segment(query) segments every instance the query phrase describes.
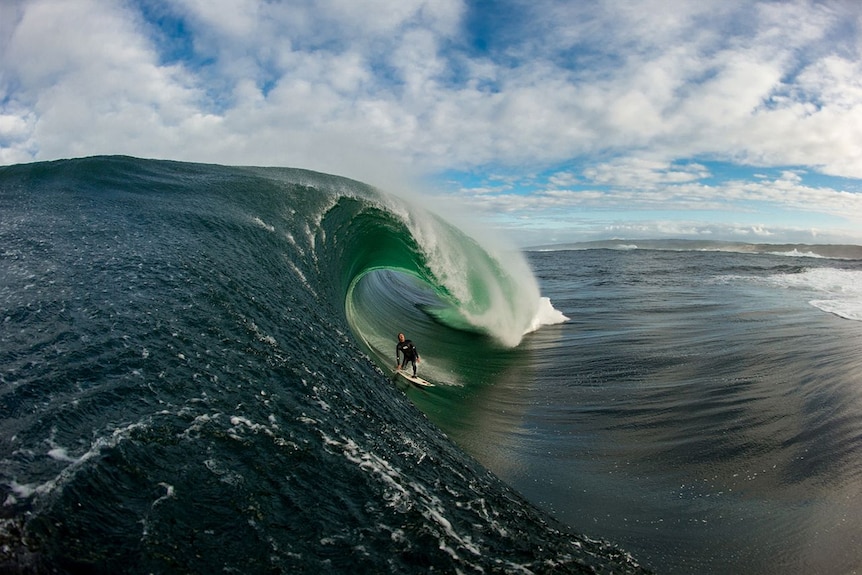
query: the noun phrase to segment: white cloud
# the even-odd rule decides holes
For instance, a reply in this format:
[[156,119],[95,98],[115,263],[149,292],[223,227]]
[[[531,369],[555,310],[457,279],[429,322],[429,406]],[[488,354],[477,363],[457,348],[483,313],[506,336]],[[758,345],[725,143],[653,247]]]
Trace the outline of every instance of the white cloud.
[[51,158],[98,153],[134,153],[140,155],[169,155],[187,144],[185,140],[195,133],[193,126],[201,116],[199,105],[202,94],[184,69],[176,66],[159,66],[156,52],[137,34],[136,19],[113,3],[94,0],[74,2],[42,0],[26,3],[19,23],[6,43],[7,49],[3,56],[3,90],[7,95],[3,115],[18,117],[10,123],[30,129],[25,140],[20,135],[6,150],[35,150],[36,157]]
[[[61,144],[59,129],[69,129],[51,112],[70,107],[129,111],[119,116],[145,142],[148,124],[154,141],[164,139],[163,127],[181,125],[180,117],[223,115],[227,123],[211,122],[211,139],[241,141],[248,155],[265,161],[304,160],[298,148],[282,156],[252,142],[260,134],[231,119],[251,113],[290,142],[331,131],[332,135],[362,134],[378,148],[434,168],[476,165],[498,161],[516,164],[556,161],[601,150],[621,152],[646,148],[667,161],[684,154],[709,154],[767,163],[798,163],[825,166],[831,172],[857,176],[862,135],[841,126],[859,119],[861,97],[859,61],[823,51],[797,73],[792,86],[784,83],[801,63],[794,57],[821,40],[845,13],[836,14],[810,3],[774,4],[722,3],[722,7],[684,2],[670,14],[661,4],[606,3],[592,8],[570,3],[534,3],[527,11],[544,29],[509,48],[517,64],[450,50],[467,9],[459,2],[388,2],[384,0],[266,3],[251,0],[183,1],[169,10],[188,19],[196,58],[212,62],[200,69],[159,64],[158,46],[148,37],[140,15],[109,2],[37,0],[26,4],[6,59],[23,91],[15,96],[28,102],[40,118],[39,149],[43,156],[57,151],[42,144],[43,139]],[[601,67],[594,68],[587,55],[564,59],[560,53],[582,47],[592,50]],[[120,122],[92,122],[111,136]],[[202,147],[222,162],[229,153],[206,145]]]
[[176,4],[182,8],[188,16],[198,21],[200,36],[212,35],[223,39],[233,38],[240,43],[256,43],[260,38],[257,34],[260,30],[259,24],[262,11],[261,3],[256,0],[179,0]]
[[29,132],[27,118],[14,115],[0,115],[0,138],[7,140],[17,140],[26,136]]
[[592,183],[637,189],[653,188],[658,185],[675,184],[700,180],[709,176],[709,170],[701,164],[693,163],[674,165],[662,160],[654,160],[638,157],[628,157],[586,168],[584,174]]
[[[583,172],[559,170],[545,190],[532,197],[514,192],[480,194],[488,209],[512,210],[572,206],[608,209],[626,205],[656,208],[662,204],[684,209],[751,209],[755,202],[771,202],[790,210],[814,209],[857,221],[858,195],[776,179],[708,187],[701,182],[708,174],[701,158],[764,166],[803,166],[811,171],[862,179],[862,8],[851,2],[680,2],[672,5],[656,0],[575,3],[556,0],[515,1],[495,8],[501,26],[487,36],[488,49],[474,49],[465,34],[472,6],[458,0],[299,0],[275,3],[246,0],[150,2],[145,12],[135,3],[104,0],[32,0],[3,3],[0,44],[0,163],[102,153],[118,153],[212,162],[293,165],[374,180],[377,164],[410,166],[427,171],[495,165],[527,173],[574,161],[589,167]],[[176,39],[147,16],[153,13],[183,20],[190,37]],[[582,190],[590,181],[601,190]]]
[[583,179],[570,172],[559,172],[548,175],[545,187],[533,179],[528,185],[539,187],[533,193],[519,193],[528,183],[508,183],[495,187],[490,185],[463,194],[469,210],[503,227],[515,230],[522,245],[548,243],[539,230],[554,230],[556,241],[572,241],[610,235],[621,237],[704,237],[748,239],[752,241],[815,241],[812,230],[819,234],[817,241],[862,242],[862,194],[826,187],[813,187],[804,183],[804,174],[797,170],[785,170],[774,176],[759,175],[748,179],[726,179],[707,185],[702,179],[716,179],[704,166],[693,164],[675,166],[652,160],[632,160],[608,163],[583,170]]

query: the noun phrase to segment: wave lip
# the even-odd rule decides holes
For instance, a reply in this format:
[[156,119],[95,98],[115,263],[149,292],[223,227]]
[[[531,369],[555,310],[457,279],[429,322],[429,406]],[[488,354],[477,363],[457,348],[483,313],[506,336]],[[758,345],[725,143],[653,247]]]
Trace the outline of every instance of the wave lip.
[[[374,316],[384,312],[375,302],[356,302],[357,288],[369,275],[387,271],[409,277],[416,281],[393,282],[391,276],[380,281],[390,284],[388,289],[402,292],[400,298],[412,302],[436,321],[457,330],[484,334],[503,347],[517,347],[524,335],[543,325],[565,321],[565,316],[553,309],[548,299],[541,296],[537,281],[522,252],[485,240],[481,242],[437,215],[417,206],[372,189],[367,197],[337,202],[324,217],[323,225],[330,254],[320,257],[344,271],[340,281],[349,322],[362,340],[368,342],[375,337],[366,333],[368,325],[376,322],[376,317],[356,315],[364,308],[374,308]],[[387,294],[372,290],[374,298],[380,299]],[[393,326],[379,331],[401,330]]]
[[537,282],[522,253],[509,250],[486,242],[482,243],[434,214],[412,207],[407,224],[411,234],[419,240],[419,247],[427,264],[432,280],[439,283],[449,302],[467,323],[490,336],[505,347],[517,347],[525,333],[533,330],[543,304]]

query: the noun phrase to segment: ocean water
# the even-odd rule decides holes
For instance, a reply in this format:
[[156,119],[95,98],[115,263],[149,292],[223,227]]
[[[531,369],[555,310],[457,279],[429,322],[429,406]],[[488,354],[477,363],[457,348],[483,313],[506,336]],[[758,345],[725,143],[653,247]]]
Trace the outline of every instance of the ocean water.
[[[613,248],[530,252],[529,257],[544,292],[571,321],[529,334],[515,352],[477,385],[421,396],[418,402],[449,435],[516,490],[578,531],[596,533],[615,541],[660,573],[862,573],[862,261],[856,248],[786,246],[779,253],[735,244],[732,252],[696,249],[639,249],[629,244]],[[846,257],[822,257],[819,253],[839,254]]]
[[417,407],[420,392],[392,380],[396,332],[406,330],[420,347],[423,375],[439,382],[433,393],[482,388],[472,374],[515,369],[521,360],[517,345],[531,328],[564,320],[545,298],[525,256],[481,245],[428,211],[354,181],[300,170],[223,167],[108,156],[0,168],[0,571],[15,573],[643,573],[638,560],[594,531],[582,533],[556,520],[481,465]]
[[[862,571],[862,280],[862,255],[852,246],[776,246],[616,242],[519,254],[477,241],[420,207],[351,180],[299,170],[227,167],[104,157],[0,168],[0,567],[2,571],[25,573],[321,573],[639,573],[850,573]],[[401,330],[416,343],[422,358],[418,371],[437,386],[424,390],[391,378],[396,334]]]

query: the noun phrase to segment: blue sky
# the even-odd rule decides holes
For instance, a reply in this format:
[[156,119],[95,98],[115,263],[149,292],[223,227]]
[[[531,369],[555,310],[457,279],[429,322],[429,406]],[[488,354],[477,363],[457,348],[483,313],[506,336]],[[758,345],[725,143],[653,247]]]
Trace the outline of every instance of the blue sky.
[[520,245],[597,239],[680,237],[763,242],[862,243],[862,3],[855,1],[648,0],[602,1],[317,0],[299,1],[199,0],[1,0],[0,5],[0,165],[99,154],[119,154],[227,164],[301,167],[349,176],[394,191],[406,188],[502,230]]

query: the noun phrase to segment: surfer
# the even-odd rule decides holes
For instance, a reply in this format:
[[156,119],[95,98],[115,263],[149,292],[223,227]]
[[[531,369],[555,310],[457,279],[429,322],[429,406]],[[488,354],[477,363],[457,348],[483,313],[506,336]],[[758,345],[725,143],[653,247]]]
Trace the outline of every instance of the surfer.
[[[408,362],[412,363],[413,371],[413,376],[416,377],[417,373],[417,365],[420,360],[418,352],[412,341],[408,339],[405,339],[404,333],[398,333],[398,342],[396,345],[396,372],[406,366]],[[399,359],[399,354],[403,356],[403,361]]]

